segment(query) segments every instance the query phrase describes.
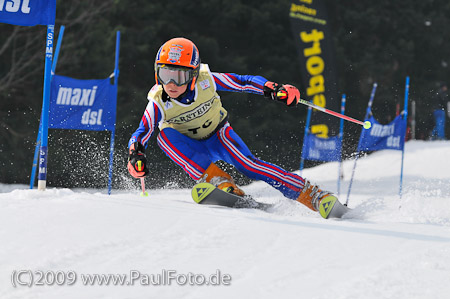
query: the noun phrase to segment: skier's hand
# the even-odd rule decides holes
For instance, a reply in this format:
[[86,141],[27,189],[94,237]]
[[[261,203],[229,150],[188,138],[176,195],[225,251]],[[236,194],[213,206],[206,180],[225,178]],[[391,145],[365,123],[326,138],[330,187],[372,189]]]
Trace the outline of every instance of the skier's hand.
[[295,106],[298,104],[300,97],[300,93],[298,89],[294,86],[287,84],[280,84],[268,81],[264,84],[264,96],[270,99],[280,101],[286,103],[287,106]]
[[147,162],[145,154],[145,150],[144,146],[140,143],[138,142],[134,142],[130,147],[129,151],[129,155],[127,167],[129,172],[133,177],[138,178],[144,177],[148,175],[149,171],[147,167]]

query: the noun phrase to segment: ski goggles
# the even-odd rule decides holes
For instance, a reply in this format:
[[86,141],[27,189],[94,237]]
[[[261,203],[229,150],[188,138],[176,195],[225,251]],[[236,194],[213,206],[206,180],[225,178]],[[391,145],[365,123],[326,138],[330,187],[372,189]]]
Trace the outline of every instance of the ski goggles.
[[175,67],[168,65],[162,64],[164,65],[157,65],[157,72],[156,70],[158,80],[164,85],[168,84],[172,82],[178,86],[182,86],[188,83],[193,79],[194,75],[194,69]]

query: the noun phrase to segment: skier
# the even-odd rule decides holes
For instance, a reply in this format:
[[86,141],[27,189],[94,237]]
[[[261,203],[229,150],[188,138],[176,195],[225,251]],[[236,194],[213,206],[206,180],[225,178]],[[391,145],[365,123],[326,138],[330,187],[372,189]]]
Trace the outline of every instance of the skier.
[[217,166],[214,162],[221,160],[233,165],[249,178],[264,181],[281,192],[285,197],[298,201],[314,211],[318,211],[320,201],[327,197],[334,196],[296,174],[287,171],[277,166],[256,158],[233,129],[227,119],[227,111],[223,108],[217,91],[245,92],[263,95],[269,99],[282,102],[289,106],[296,106],[300,98],[299,90],[291,85],[274,83],[260,76],[242,75],[211,72],[207,64],[201,63],[198,49],[191,40],[183,38],[173,38],[162,45],[157,53],[154,65],[156,83],[148,93],[148,103],[138,129],[132,135],[129,141],[129,157],[127,167],[131,175],[136,178],[145,177],[149,172],[145,151],[149,140],[158,125],[159,131],[157,142],[160,148],[193,179],[198,182],[208,182],[223,190],[240,196],[244,196],[244,191],[237,186],[230,175]]
[[448,98],[447,89],[447,85],[444,83],[440,83],[440,88],[438,92],[433,96],[432,101],[433,117],[434,115],[435,125],[432,132],[432,139],[437,140],[445,140],[445,127],[446,115],[445,111],[447,104]]

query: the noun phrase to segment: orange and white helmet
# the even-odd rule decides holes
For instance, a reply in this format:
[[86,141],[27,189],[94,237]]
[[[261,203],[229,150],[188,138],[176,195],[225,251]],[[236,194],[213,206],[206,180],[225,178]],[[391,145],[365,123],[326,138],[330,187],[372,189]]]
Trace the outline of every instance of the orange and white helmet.
[[196,80],[198,76],[200,67],[200,58],[198,49],[193,42],[185,38],[173,38],[162,45],[157,53],[155,61],[155,76],[156,84],[168,84],[172,82],[178,86],[181,86],[190,83],[190,90],[194,89]]

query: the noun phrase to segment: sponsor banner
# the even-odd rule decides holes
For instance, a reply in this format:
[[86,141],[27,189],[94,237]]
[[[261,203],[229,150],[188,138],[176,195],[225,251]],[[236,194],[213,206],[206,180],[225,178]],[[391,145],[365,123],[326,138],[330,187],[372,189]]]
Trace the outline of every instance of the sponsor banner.
[[398,150],[403,150],[405,141],[406,127],[406,121],[404,120],[402,115],[399,115],[390,123],[386,125],[382,125],[377,122],[373,116],[368,119],[372,124],[371,128],[367,130],[365,129],[363,130],[358,147],[357,151],[374,151],[387,149]]
[[302,154],[302,158],[309,160],[324,161],[328,162],[333,161],[341,161],[341,156],[342,142],[339,136],[332,137],[328,138],[320,138],[313,134],[309,133],[306,136],[304,143],[304,148]]
[[0,0],[0,23],[6,23],[16,25],[28,26],[41,25],[55,25],[56,0]]
[[62,76],[55,75],[52,80],[51,89],[49,124],[49,128],[54,129],[71,129],[101,131],[114,129],[116,116],[116,105],[117,87],[110,83],[110,79],[90,80],[80,80]]
[[[290,18],[292,30],[299,55],[302,79],[305,90],[302,94],[303,97],[314,104],[334,111],[338,111],[340,104],[340,98],[337,91],[337,80],[335,71],[334,56],[334,47],[328,24],[328,19],[324,0],[299,0],[291,2],[290,13]],[[311,133],[323,138],[327,138],[338,134],[339,126],[339,119],[318,111],[314,110],[311,120]]]

